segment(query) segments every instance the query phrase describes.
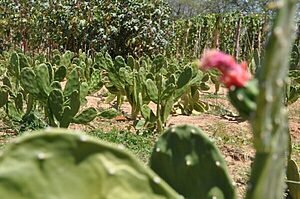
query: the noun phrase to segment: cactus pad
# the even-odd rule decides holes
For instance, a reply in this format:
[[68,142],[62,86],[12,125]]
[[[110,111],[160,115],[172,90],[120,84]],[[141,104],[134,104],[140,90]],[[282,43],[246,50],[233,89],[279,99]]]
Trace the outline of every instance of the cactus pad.
[[0,108],[4,106],[8,101],[8,94],[7,90],[3,87],[1,88],[0,89]]
[[85,135],[78,133],[74,134],[69,131],[54,129],[50,129],[45,131],[39,132],[29,135],[17,140],[14,144],[8,146],[0,158],[0,194],[1,198],[25,199],[51,199],[55,198],[72,199],[98,199],[102,198],[111,199],[136,199],[149,198],[153,199],[174,198],[179,198],[181,197],[155,174],[151,170],[146,168],[127,152],[120,148],[103,142],[97,141]]
[[211,142],[209,138],[203,134],[200,130],[194,127],[186,125],[175,127],[173,127],[167,130],[159,139],[156,144],[151,158],[150,165],[153,170],[179,193],[188,199],[211,198],[221,198],[232,199],[236,198],[233,184],[228,175],[225,162],[215,145]]
[[258,96],[259,92],[258,87],[258,83],[257,79],[256,79],[249,81],[244,87],[240,88],[235,88],[229,91],[228,95],[231,102],[239,112],[241,116],[247,119],[251,118],[251,117],[256,110],[257,106],[256,101],[256,97]]
[[297,163],[293,160],[289,160],[287,168],[287,175],[288,183],[287,183],[289,190],[289,192],[293,199],[300,199],[300,173]]

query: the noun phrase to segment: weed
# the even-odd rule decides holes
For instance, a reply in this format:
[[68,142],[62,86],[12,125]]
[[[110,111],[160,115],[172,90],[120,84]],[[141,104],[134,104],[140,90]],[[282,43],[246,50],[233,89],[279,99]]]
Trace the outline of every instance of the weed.
[[105,141],[111,142],[116,144],[120,144],[124,145],[124,146],[135,154],[136,154],[139,159],[146,164],[148,163],[148,160],[153,148],[155,139],[154,135],[147,134],[137,135],[129,131],[119,131],[115,129],[114,129],[109,132],[105,132],[101,130],[97,129],[90,132],[89,131],[89,135],[91,135]]

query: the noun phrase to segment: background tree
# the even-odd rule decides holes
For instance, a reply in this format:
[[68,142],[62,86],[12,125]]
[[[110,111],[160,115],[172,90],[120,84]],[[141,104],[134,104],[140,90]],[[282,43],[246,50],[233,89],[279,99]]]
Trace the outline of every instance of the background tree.
[[173,11],[173,15],[176,17],[189,17],[197,15],[201,13],[216,13],[233,12],[237,11],[245,13],[263,13],[268,11],[267,4],[275,0],[166,0],[169,4]]

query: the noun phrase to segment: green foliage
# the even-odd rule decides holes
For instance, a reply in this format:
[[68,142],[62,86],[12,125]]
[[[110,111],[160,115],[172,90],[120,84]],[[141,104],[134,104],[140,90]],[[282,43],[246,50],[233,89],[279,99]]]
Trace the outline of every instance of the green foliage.
[[268,17],[265,15],[254,14],[248,15],[242,15],[238,13],[224,13],[222,14],[204,14],[188,19],[177,20],[173,23],[172,30],[174,33],[170,40],[170,44],[167,53],[171,55],[175,55],[178,57],[197,57],[207,48],[217,48],[223,51],[234,55],[241,60],[249,60],[255,50],[262,51],[262,46],[266,39],[266,33],[265,27],[268,22]]
[[54,1],[46,2],[42,0],[38,0],[29,2],[25,1],[5,1],[0,2],[1,14],[0,29],[0,36],[6,41],[13,41],[13,43],[4,42],[3,46],[17,45],[21,44],[24,51],[39,49],[44,50],[49,47],[51,49],[62,49],[78,52],[81,48],[86,52],[91,49],[98,51],[105,49],[109,51],[113,56],[120,55],[124,56],[128,54],[137,55],[161,52],[163,48],[167,43],[170,9],[162,0],[151,1],[147,0],[123,0],[119,1],[115,0],[111,1],[107,0],[61,1]]
[[146,134],[140,134],[138,135],[132,132],[128,131],[120,131],[116,129],[108,132],[104,132],[103,130],[94,130],[88,133],[89,135],[94,136],[102,140],[107,141],[112,143],[124,145],[125,147],[131,151],[141,160],[145,163],[148,163],[150,155],[154,144],[154,140],[157,138],[154,135],[145,133]]
[[157,141],[151,157],[150,166],[159,176],[172,186],[175,190],[186,198],[192,199],[201,198],[224,198],[232,199],[236,198],[234,187],[229,177],[225,163],[225,161],[216,147],[204,133],[196,128],[185,125],[183,126],[173,127],[167,130]]

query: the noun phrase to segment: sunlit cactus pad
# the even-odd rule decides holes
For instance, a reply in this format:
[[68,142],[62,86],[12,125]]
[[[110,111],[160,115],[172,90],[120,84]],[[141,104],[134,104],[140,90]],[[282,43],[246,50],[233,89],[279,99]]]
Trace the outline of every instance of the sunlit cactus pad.
[[218,198],[219,199],[232,199],[236,198],[233,183],[229,177],[225,163],[225,162],[219,151],[212,141],[199,129],[195,127],[186,125],[176,127],[172,127],[163,134],[157,142],[151,158],[151,168],[158,174],[179,193],[187,198],[192,199]]
[[49,129],[45,131],[36,132],[17,140],[12,144],[6,147],[1,156],[0,161],[0,198],[3,199],[146,199],[181,198],[169,186],[149,169],[148,169],[122,148],[95,140],[83,134],[70,131],[55,129]]

